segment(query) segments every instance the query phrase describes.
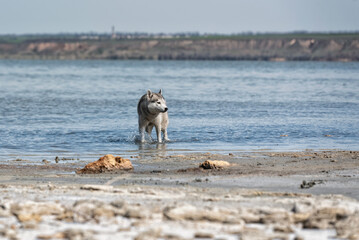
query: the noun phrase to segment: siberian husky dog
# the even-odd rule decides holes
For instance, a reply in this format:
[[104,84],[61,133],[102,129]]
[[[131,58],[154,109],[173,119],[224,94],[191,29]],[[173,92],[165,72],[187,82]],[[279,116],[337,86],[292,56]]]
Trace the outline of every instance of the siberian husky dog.
[[167,133],[167,127],[169,123],[168,112],[167,114],[168,109],[164,98],[162,94],[162,88],[158,93],[154,93],[148,90],[146,94],[141,97],[138,103],[137,108],[138,115],[139,119],[139,131],[141,138],[141,142],[144,143],[145,141],[145,131],[151,136],[152,131],[154,125],[156,129],[158,143],[162,142],[161,132],[163,132],[165,141],[169,141]]

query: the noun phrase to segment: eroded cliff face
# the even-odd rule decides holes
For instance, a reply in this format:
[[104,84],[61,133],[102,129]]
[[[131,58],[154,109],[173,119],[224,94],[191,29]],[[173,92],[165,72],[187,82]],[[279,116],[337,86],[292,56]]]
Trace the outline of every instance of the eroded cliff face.
[[344,39],[298,39],[294,38],[290,39],[216,39],[148,39],[92,41],[38,41],[19,43],[15,44],[11,43],[0,43],[0,58],[21,59],[143,59],[166,60],[259,60],[282,61],[303,60],[326,61],[359,61],[359,36],[358,38]]

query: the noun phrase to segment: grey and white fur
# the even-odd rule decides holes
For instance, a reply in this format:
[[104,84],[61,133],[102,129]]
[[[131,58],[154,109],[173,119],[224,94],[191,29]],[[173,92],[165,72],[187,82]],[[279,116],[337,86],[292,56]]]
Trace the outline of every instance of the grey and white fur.
[[168,109],[164,98],[162,94],[162,88],[158,93],[154,93],[148,90],[146,94],[141,97],[138,103],[137,108],[139,123],[139,131],[142,143],[145,142],[145,131],[151,136],[152,129],[155,125],[156,130],[158,143],[162,142],[161,132],[163,132],[165,141],[169,141],[167,133],[167,127],[169,123],[168,113]]

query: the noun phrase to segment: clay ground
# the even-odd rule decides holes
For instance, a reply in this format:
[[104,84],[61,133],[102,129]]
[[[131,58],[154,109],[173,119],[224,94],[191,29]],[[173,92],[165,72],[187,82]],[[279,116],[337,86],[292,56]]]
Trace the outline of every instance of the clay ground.
[[[75,171],[85,166],[90,161],[78,159],[68,159],[46,160],[38,162],[22,159],[3,161],[0,165],[0,238],[9,239],[187,239],[328,239],[336,237],[347,239],[359,239],[359,151],[309,151],[294,152],[252,152],[204,153],[147,151],[128,155],[134,166],[134,171],[99,174],[76,174]],[[206,170],[198,168],[199,164],[206,160],[225,160],[232,164],[229,168]]]

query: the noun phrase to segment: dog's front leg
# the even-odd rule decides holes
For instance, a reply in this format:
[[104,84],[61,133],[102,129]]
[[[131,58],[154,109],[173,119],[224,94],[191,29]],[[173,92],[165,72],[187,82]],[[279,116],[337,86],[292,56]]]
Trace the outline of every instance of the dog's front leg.
[[161,128],[161,127],[156,125],[155,128],[156,126],[156,130],[158,143],[162,143]]
[[164,137],[165,142],[166,141],[170,141],[169,137],[168,139],[167,129],[163,129]]

